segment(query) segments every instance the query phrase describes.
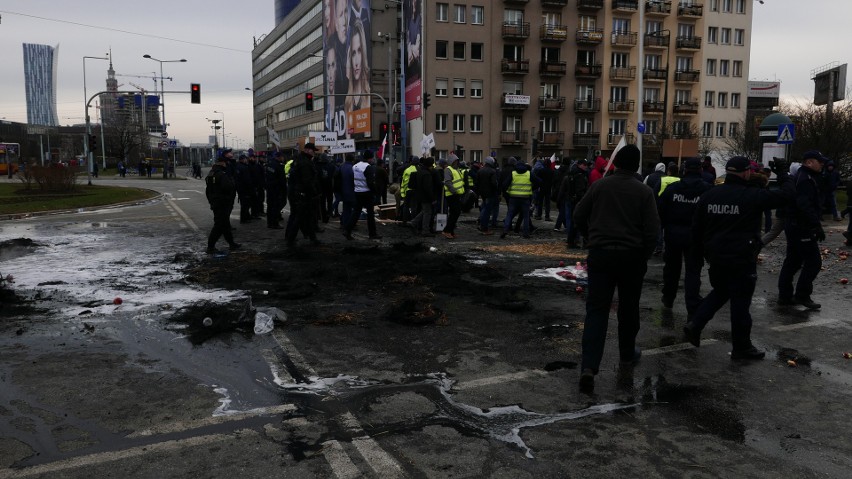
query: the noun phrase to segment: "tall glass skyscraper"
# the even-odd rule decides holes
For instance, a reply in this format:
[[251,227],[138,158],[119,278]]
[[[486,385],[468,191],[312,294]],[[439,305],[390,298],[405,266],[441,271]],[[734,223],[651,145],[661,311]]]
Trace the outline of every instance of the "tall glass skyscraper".
[[23,53],[28,123],[36,125],[58,126],[58,119],[56,97],[56,87],[58,52],[58,44],[55,48],[48,45],[24,43],[23,48]]

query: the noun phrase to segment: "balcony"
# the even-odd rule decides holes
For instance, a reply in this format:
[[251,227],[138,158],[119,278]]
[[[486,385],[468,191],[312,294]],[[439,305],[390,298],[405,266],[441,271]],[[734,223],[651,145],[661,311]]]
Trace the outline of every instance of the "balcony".
[[518,23],[512,22],[504,22],[502,25],[502,38],[507,39],[525,39],[529,37],[530,33],[530,22],[524,22]]
[[575,65],[575,78],[580,79],[596,79],[601,78],[602,74],[602,64],[583,64],[579,63]]
[[655,134],[643,134],[643,150],[652,150],[659,151],[662,147],[663,135]]
[[506,2],[504,3],[517,4],[524,4],[528,3],[529,0],[503,0]]
[[563,61],[554,61],[542,60],[540,63],[539,74],[542,76],[564,76],[567,72],[567,63]]
[[652,0],[647,0],[645,3],[645,14],[649,16],[666,16],[671,13],[672,3],[671,1]]
[[612,8],[614,11],[633,12],[638,11],[639,0],[612,0]]
[[501,72],[505,75],[524,75],[529,73],[529,60],[516,60],[502,59],[501,64]]
[[610,67],[610,80],[632,80],[636,78],[636,66],[631,66],[629,67]]
[[625,137],[625,142],[632,145],[635,141],[634,135],[631,133],[622,134],[607,134],[607,145],[617,145],[620,141],[622,137]]
[[528,143],[528,130],[518,130],[516,131],[500,131],[500,143],[503,145],[520,145]]
[[572,140],[573,145],[575,148],[582,147],[589,147],[600,148],[600,132],[596,133],[574,133]]
[[546,24],[540,26],[540,40],[543,41],[564,42],[568,36],[568,28],[564,25],[554,25]]
[[577,8],[582,10],[583,9],[589,10],[594,9],[602,9],[604,5],[604,0],[577,0]]
[[643,113],[647,113],[651,114],[658,113],[663,113],[665,110],[665,103],[661,101],[643,101]]
[[526,110],[529,106],[529,96],[521,95],[508,95],[504,93],[501,99],[501,109],[506,110]]
[[687,102],[675,103],[673,106],[673,114],[697,114],[699,105],[697,101],[693,102]]
[[699,82],[700,78],[700,70],[679,70],[675,72],[674,77],[675,82],[684,83],[695,83]]
[[563,7],[567,5],[568,1],[569,0],[541,0],[541,2],[542,6],[549,7]]
[[645,48],[668,48],[670,43],[670,35],[668,32],[658,31],[660,32],[645,33]]
[[638,37],[638,33],[634,32],[613,32],[611,35],[611,44],[614,46],[628,47],[632,47],[636,45]]
[[604,34],[603,29],[578,29],[576,32],[576,40],[578,44],[583,45],[598,45],[603,42]]
[[676,39],[676,48],[680,49],[695,50],[700,50],[702,42],[702,37],[694,36],[689,37],[683,36],[678,36]]
[[550,111],[555,112],[564,111],[565,107],[566,99],[565,97],[539,97],[539,111]]
[[588,99],[575,99],[574,106],[574,113],[596,113],[601,111],[601,98],[590,98]]
[[564,138],[565,136],[564,131],[560,131],[556,132],[540,132],[538,140],[539,140],[539,146],[549,147],[553,147],[560,146],[564,145]]
[[635,108],[635,100],[626,100],[624,101],[610,101],[609,104],[608,111],[612,113],[624,113],[633,112]]
[[678,6],[678,16],[685,17],[689,17],[698,18],[703,16],[703,5],[698,4],[690,5],[684,5],[682,4]]
[[651,68],[645,68],[643,72],[643,78],[648,81],[666,81],[668,76],[667,69]]

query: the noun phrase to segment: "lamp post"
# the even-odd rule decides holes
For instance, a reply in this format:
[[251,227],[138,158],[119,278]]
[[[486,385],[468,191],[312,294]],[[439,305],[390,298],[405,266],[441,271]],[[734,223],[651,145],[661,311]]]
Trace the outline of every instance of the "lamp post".
[[89,56],[82,56],[83,70],[84,103],[84,115],[86,126],[86,135],[84,139],[84,152],[87,164],[88,178],[88,185],[92,186],[93,160],[93,155],[89,148],[91,129],[90,118],[88,112],[88,97],[86,87],[86,59],[92,59],[109,60],[108,56],[103,57]]
[[[214,137],[214,150],[218,150],[219,146],[218,141],[218,134],[217,130],[223,128],[218,125],[218,123],[222,120],[216,119],[211,119],[207,118],[205,119],[213,124],[212,129],[213,127]],[[223,138],[223,147],[224,145],[224,136]]]
[[[143,57],[158,62],[160,65],[160,103],[162,107],[162,131],[167,133],[167,126],[165,112],[164,89],[163,63],[183,62],[187,62],[187,59],[171,60],[159,60],[146,53]],[[164,161],[163,178],[168,178],[168,169],[166,164],[168,157],[168,150],[166,153],[166,161]],[[168,138],[166,135],[166,139],[168,142]]]
[[217,111],[213,111],[213,113],[221,114],[222,116],[222,121],[221,119],[222,127],[222,146],[223,150],[226,146],[225,135],[225,117],[224,112]]

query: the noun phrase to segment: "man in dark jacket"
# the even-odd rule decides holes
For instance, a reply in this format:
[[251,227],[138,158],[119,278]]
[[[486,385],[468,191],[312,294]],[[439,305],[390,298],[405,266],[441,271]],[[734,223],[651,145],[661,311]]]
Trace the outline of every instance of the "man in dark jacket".
[[366,150],[363,154],[361,160],[352,167],[355,198],[355,204],[354,213],[350,216],[349,223],[344,225],[343,234],[349,241],[353,239],[351,232],[360,216],[362,209],[366,209],[366,220],[370,239],[379,239],[382,237],[377,234],[373,201],[376,193],[375,178],[374,156],[371,150]]
[[235,189],[234,180],[226,173],[226,158],[220,157],[211,169],[205,180],[206,184],[205,194],[213,214],[214,223],[208,238],[207,253],[212,254],[217,253],[215,246],[220,237],[224,236],[231,250],[239,249],[241,245],[234,241],[229,220],[230,213],[233,207],[233,200]]
[[827,160],[823,172],[824,196],[825,198],[823,212],[831,213],[834,221],[842,221],[837,207],[836,192],[842,181],[839,172],[836,170],[834,161]]
[[265,171],[265,166],[256,156],[251,149],[248,157],[249,169],[252,180],[252,184],[254,189],[252,197],[251,212],[251,218],[258,219],[264,215],[265,181],[264,175]]
[[475,188],[478,194],[482,197],[483,201],[479,217],[479,228],[482,235],[489,235],[493,234],[489,226],[491,217],[494,210],[499,207],[499,197],[500,191],[498,181],[498,173],[495,167],[496,163],[494,158],[489,156],[485,158],[484,165],[477,171]]
[[520,159],[515,159],[514,168],[501,186],[507,197],[508,210],[501,235],[501,239],[505,238],[512,226],[512,221],[517,213],[519,216],[519,221],[522,221],[523,238],[529,238],[531,232],[530,215],[530,206],[532,199],[533,190],[538,184],[538,179],[532,175],[529,166]]
[[288,194],[291,210],[286,227],[285,238],[288,246],[294,246],[296,242],[296,237],[299,230],[315,245],[320,244],[313,227],[316,223],[315,216],[315,200],[319,195],[318,182],[313,162],[313,158],[316,153],[317,149],[314,143],[305,143],[301,155],[292,163],[288,179]]
[[551,221],[550,215],[551,199],[551,193],[555,172],[550,167],[550,158],[545,158],[540,160],[533,169],[533,173],[538,179],[539,186],[536,190],[535,201],[535,219],[542,220],[542,212],[544,212],[544,217],[545,221]]
[[433,173],[434,159],[431,157],[425,157],[420,160],[416,173],[408,180],[413,182],[413,190],[416,197],[416,201],[419,205],[419,213],[412,219],[410,224],[417,234],[425,237],[430,236],[435,236],[431,232],[433,213],[433,206],[441,190],[442,184],[437,182],[437,177]]
[[662,303],[667,308],[672,308],[677,292],[682,263],[685,263],[684,286],[684,296],[688,315],[691,316],[695,311],[700,301],[701,269],[703,265],[703,259],[697,255],[692,247],[691,226],[699,196],[712,187],[702,179],[701,162],[696,157],[685,160],[685,176],[679,181],[673,182],[660,195],[658,205],[660,219],[663,227],[665,244],[664,257]]
[[725,183],[707,190],[698,201],[692,227],[692,235],[695,247],[699,248],[709,265],[709,279],[713,289],[699,304],[694,314],[684,328],[686,339],[695,346],[700,346],[700,333],[720,308],[730,300],[730,313],[732,346],[731,359],[762,359],[766,354],[754,347],[750,339],[752,320],[749,310],[757,279],[756,265],[758,253],[762,246],[760,238],[760,225],[765,209],[779,207],[792,198],[795,192],[787,174],[787,164],[776,159],[774,170],[778,178],[780,189],[776,190],[754,187],[749,182],[752,173],[749,160],[737,155],[726,162]]
[[267,217],[266,215],[267,228],[274,229],[282,229],[280,222],[281,212],[287,202],[287,180],[284,171],[284,164],[280,152],[276,152],[269,157],[266,165],[265,178],[265,182],[267,202]]
[[341,166],[339,171],[340,193],[342,205],[342,209],[340,217],[340,221],[341,229],[345,229],[349,224],[354,211],[356,200],[354,186],[354,177],[353,166],[355,163],[355,156],[351,154],[346,154],[344,163]]
[[248,162],[248,158],[244,155],[240,155],[235,169],[236,175],[235,179],[238,198],[240,205],[240,223],[244,224],[250,222],[251,218],[251,206],[254,200],[254,187]]
[[328,223],[331,215],[331,207],[333,199],[333,179],[335,171],[335,167],[326,154],[323,154],[314,156],[315,167],[320,190],[320,196],[318,200],[317,207],[318,218],[324,223]]
[[[788,210],[788,217],[785,226],[785,234],[787,241],[786,255],[778,278],[779,304],[785,305],[800,304],[812,310],[820,309],[821,305],[812,301],[813,283],[821,269],[822,263],[818,242],[826,240],[826,236],[820,221],[821,192],[819,188],[820,177],[825,159],[819,151],[811,150],[804,153],[801,166],[795,181],[795,199]],[[792,279],[801,268],[801,272],[794,291]]]
[[577,245],[578,231],[576,224],[573,220],[573,213],[576,206],[584,196],[589,186],[588,179],[588,161],[585,159],[579,159],[575,165],[571,166],[568,174],[564,176],[557,195],[557,201],[563,213],[566,227],[568,248],[575,248]]
[[614,174],[593,183],[575,208],[574,219],[578,228],[588,240],[588,285],[582,347],[580,387],[588,391],[594,387],[594,376],[598,373],[603,354],[613,294],[618,289],[618,349],[622,363],[633,364],[642,354],[634,344],[639,328],[639,306],[643,281],[647,268],[647,261],[653,251],[659,226],[655,195],[647,187],[637,180],[635,174],[640,164],[640,150],[634,145],[627,145],[619,150],[613,162],[616,168]]

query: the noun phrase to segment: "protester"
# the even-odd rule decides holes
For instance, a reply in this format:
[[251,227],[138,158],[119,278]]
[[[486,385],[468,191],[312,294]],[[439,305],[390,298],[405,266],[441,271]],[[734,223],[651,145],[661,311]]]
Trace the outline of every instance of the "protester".
[[419,212],[411,221],[411,225],[415,232],[424,237],[435,236],[431,231],[434,214],[433,205],[437,199],[441,191],[443,185],[437,182],[433,173],[434,159],[430,157],[424,157],[420,161],[415,174],[410,179],[414,184],[414,190],[416,197],[416,201],[419,206]]
[[280,229],[284,228],[280,224],[281,212],[287,201],[287,182],[280,152],[275,152],[267,162],[265,174],[265,181],[267,204],[267,209],[266,218],[267,228],[274,229]]
[[455,239],[457,222],[461,212],[461,198],[464,193],[464,185],[462,173],[458,170],[459,164],[459,158],[454,154],[449,154],[449,160],[443,158],[439,160],[439,164],[443,169],[444,198],[448,208],[448,218],[442,234],[446,239]]
[[659,224],[655,194],[635,178],[635,173],[639,167],[641,153],[635,145],[626,145],[618,151],[613,162],[616,168],[614,174],[593,183],[577,205],[573,218],[578,228],[588,240],[588,284],[582,345],[581,388],[588,390],[594,388],[594,378],[598,373],[603,354],[613,294],[618,289],[618,346],[620,360],[627,365],[634,363],[640,358],[641,352],[635,344],[639,326],[639,303],[648,260],[655,245]]
[[233,237],[229,218],[233,205],[233,198],[236,190],[233,178],[226,173],[226,161],[225,157],[219,157],[206,178],[206,187],[205,194],[213,214],[214,223],[209,235],[206,252],[210,254],[219,253],[215,246],[220,237],[224,237],[231,250],[239,249],[241,245],[235,242]]
[[499,196],[500,192],[498,180],[498,172],[496,169],[496,163],[494,158],[489,156],[485,158],[484,164],[478,171],[476,175],[476,188],[482,198],[482,206],[479,217],[479,228],[482,235],[493,235],[490,226],[490,219],[495,209],[499,208]]
[[298,159],[294,160],[289,172],[288,183],[288,194],[290,206],[290,215],[286,226],[285,239],[288,246],[295,246],[298,231],[302,231],[303,235],[307,237],[314,246],[320,244],[314,229],[316,223],[315,214],[315,199],[320,196],[319,185],[313,163],[313,158],[317,151],[315,143],[306,143]]
[[511,227],[515,215],[519,214],[519,219],[522,223],[523,238],[529,238],[531,232],[530,215],[530,208],[533,189],[537,184],[537,179],[531,175],[530,168],[523,160],[515,159],[514,168],[501,186],[507,197],[508,211],[504,220],[503,231],[500,237],[502,239],[506,237]]
[[352,167],[353,175],[355,198],[356,199],[354,211],[349,220],[349,223],[344,226],[343,235],[349,240],[353,239],[351,232],[360,216],[362,209],[366,209],[366,220],[370,239],[380,239],[383,237],[377,234],[373,201],[376,193],[375,178],[374,156],[372,150],[366,150],[363,154],[361,160]]

